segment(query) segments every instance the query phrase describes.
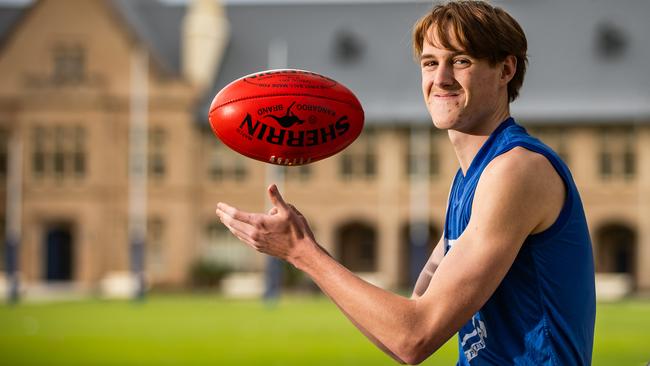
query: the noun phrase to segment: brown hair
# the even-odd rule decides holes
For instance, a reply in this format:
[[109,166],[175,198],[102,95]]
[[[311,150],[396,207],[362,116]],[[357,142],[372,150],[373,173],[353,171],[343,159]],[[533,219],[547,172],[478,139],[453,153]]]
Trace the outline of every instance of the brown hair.
[[[487,59],[491,66],[502,61],[509,55],[514,55],[517,60],[516,71],[508,86],[508,97],[510,102],[514,101],[517,97],[524,78],[527,60],[527,41],[523,30],[516,20],[501,8],[493,6],[484,1],[468,0],[459,0],[439,4],[417,21],[413,28],[413,44],[415,56],[418,60],[422,54],[424,40],[435,45],[434,40],[446,49],[465,52],[470,56],[481,59]],[[463,49],[458,49],[451,44],[457,43]]]

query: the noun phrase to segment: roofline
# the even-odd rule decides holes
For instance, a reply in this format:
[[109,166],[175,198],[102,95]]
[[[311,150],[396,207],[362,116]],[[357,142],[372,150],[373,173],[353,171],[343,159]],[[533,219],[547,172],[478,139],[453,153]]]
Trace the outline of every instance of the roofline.
[[5,33],[0,37],[0,56],[4,53],[6,47],[9,40],[13,37],[17,30],[24,20],[33,10],[40,2],[40,0],[36,0],[33,5],[29,5],[9,4],[8,8],[23,9],[17,20],[11,25],[9,27]]
[[148,58],[153,60],[158,72],[159,71],[165,75],[179,77],[179,73],[175,72],[164,60],[152,45],[148,41],[138,34],[138,33],[127,19],[123,9],[120,7],[118,2],[113,0],[104,0],[104,2],[119,22],[121,22],[124,26],[119,28],[124,30],[131,41],[142,45],[151,56],[153,56]]
[[[238,6],[240,5],[245,6],[274,5],[272,6],[283,5],[319,5],[342,4],[348,4],[352,5],[357,4],[388,4],[411,3],[422,3],[433,4],[432,0],[221,0],[222,4],[226,6]],[[164,4],[179,5],[187,4],[190,0],[158,0]]]
[[[153,56],[149,58],[154,60],[154,64],[157,70],[165,75],[178,77],[181,75],[174,71],[170,66],[165,63],[153,46],[139,35],[126,18],[116,1],[109,0],[102,1],[118,22],[124,25],[117,28],[124,29],[129,41],[143,45],[148,53]],[[9,6],[18,9],[23,9],[23,11],[15,22],[7,30],[0,39],[0,56],[3,53],[8,42],[15,34],[17,30],[22,24],[28,15],[32,13],[35,9],[44,2],[41,0],[28,0],[21,3],[13,3]]]

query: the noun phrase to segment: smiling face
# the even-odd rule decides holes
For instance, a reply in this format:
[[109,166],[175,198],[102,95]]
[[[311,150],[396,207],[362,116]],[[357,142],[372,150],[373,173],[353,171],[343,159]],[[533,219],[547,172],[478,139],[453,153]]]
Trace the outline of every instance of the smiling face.
[[516,62],[514,57],[509,56],[503,61],[492,65],[485,59],[479,59],[466,54],[459,46],[451,44],[454,49],[447,49],[440,46],[434,35],[430,33],[432,41],[424,40],[420,60],[420,64],[422,76],[422,88],[425,102],[434,124],[437,128],[446,130],[451,129],[467,133],[479,132],[482,128],[502,121],[509,116],[507,85],[514,73]]

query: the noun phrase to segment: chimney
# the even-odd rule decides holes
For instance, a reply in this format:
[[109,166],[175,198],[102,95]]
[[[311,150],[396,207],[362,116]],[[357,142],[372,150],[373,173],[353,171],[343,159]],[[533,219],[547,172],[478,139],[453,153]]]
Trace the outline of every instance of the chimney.
[[229,39],[229,25],[224,8],[220,0],[190,0],[188,10],[183,21],[183,39],[182,70],[184,77],[200,90],[204,91],[211,86],[217,73]]

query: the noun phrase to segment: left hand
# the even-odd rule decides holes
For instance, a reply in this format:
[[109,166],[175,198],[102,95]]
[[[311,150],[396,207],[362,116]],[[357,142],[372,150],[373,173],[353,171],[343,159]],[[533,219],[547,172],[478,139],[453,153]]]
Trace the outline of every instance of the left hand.
[[299,255],[300,249],[307,245],[316,245],[312,232],[304,216],[292,205],[286,203],[282,197],[276,185],[272,184],[268,189],[270,200],[273,206],[268,213],[250,213],[239,210],[227,204],[219,202],[217,206],[216,213],[221,221],[236,237],[259,252],[267,254],[290,262]]

